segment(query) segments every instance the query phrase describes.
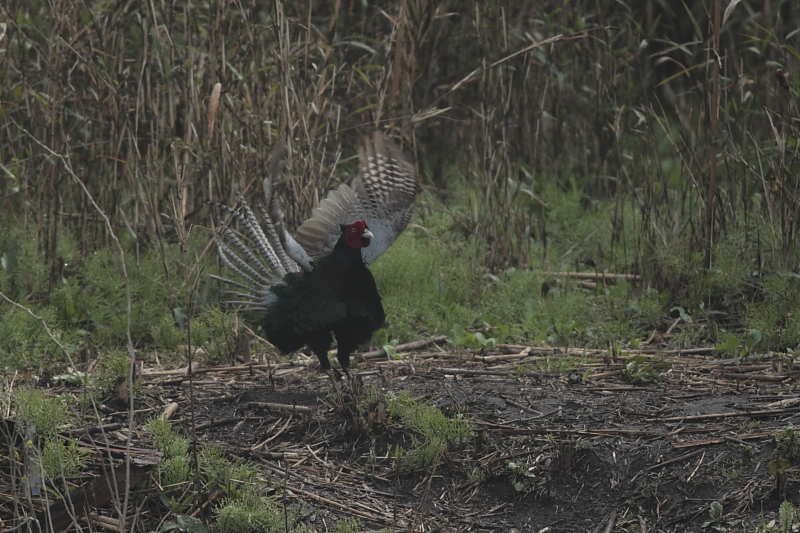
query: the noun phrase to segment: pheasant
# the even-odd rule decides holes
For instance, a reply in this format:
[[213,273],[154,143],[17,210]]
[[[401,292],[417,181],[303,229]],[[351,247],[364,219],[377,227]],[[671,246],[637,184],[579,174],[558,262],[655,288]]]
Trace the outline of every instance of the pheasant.
[[211,276],[240,290],[231,293],[235,299],[229,303],[245,305],[247,310],[255,310],[265,314],[262,323],[267,339],[285,354],[307,346],[318,358],[322,368],[336,385],[336,378],[327,355],[335,336],[337,343],[337,359],[348,378],[352,378],[349,368],[350,355],[385,323],[385,314],[374,278],[367,267],[390,246],[408,225],[418,188],[417,173],[411,159],[383,133],[375,132],[365,139],[359,149],[359,172],[350,185],[342,184],[327,196],[292,236],[285,228],[285,218],[274,190],[274,179],[279,175],[285,147],[279,146],[274,150],[268,165],[268,177],[262,182],[267,206],[257,205],[261,223],[244,198],[239,194],[240,210],[234,210],[222,204],[211,204],[235,219],[250,242],[250,246],[218,217],[217,248],[222,262],[242,280],[236,281],[216,276]]

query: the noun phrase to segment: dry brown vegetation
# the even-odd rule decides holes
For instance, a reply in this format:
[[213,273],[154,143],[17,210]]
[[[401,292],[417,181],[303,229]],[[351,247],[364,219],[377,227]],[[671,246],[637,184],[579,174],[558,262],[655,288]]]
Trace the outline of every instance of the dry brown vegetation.
[[[303,465],[279,461],[285,489],[301,468],[314,469],[305,504],[332,510],[320,491],[319,472],[340,469],[342,497],[371,480],[388,507],[361,525],[412,530],[523,527],[620,531],[754,530],[765,525],[785,498],[797,506],[794,456],[775,466],[773,433],[791,423],[794,411],[777,410],[760,431],[661,419],[699,413],[713,415],[794,395],[794,351],[800,343],[797,233],[800,223],[800,115],[797,108],[800,24],[792,0],[675,2],[433,0],[301,2],[53,2],[10,0],[0,4],[0,257],[0,317],[0,362],[9,376],[2,403],[5,415],[14,412],[21,360],[42,383],[51,364],[91,373],[100,360],[115,397],[147,403],[146,414],[159,412],[171,395],[168,383],[146,393],[121,379],[156,344],[146,316],[131,325],[136,306],[158,301],[180,325],[215,296],[200,274],[214,265],[207,200],[235,203],[235,191],[256,194],[273,144],[284,139],[291,153],[282,192],[290,226],[304,219],[321,196],[355,167],[354,148],[361,134],[376,128],[392,133],[416,159],[424,183],[416,223],[445,240],[471,243],[461,253],[478,280],[516,270],[583,269],[642,275],[637,295],[653,289],[656,320],[648,341],[652,349],[677,348],[703,341],[722,345],[689,362],[675,355],[665,368],[620,356],[621,334],[610,333],[608,354],[558,367],[519,368],[516,380],[553,409],[563,404],[578,413],[543,428],[568,440],[505,437],[533,422],[516,414],[478,431],[474,441],[428,473],[391,474],[393,445],[409,432],[346,433],[360,407],[304,395],[297,403],[331,411],[331,417],[258,419],[286,432],[285,450],[314,449]],[[458,372],[430,371],[460,391],[444,393],[411,363],[395,373],[370,374],[388,390],[409,389],[485,423],[495,416],[485,405],[539,407],[516,396],[512,368],[477,370],[502,372],[502,385],[464,387]],[[213,521],[213,495],[195,478],[190,492],[199,498],[180,508],[150,501],[145,519],[132,519],[136,531],[157,530],[168,517],[198,515]],[[53,342],[43,356],[30,345],[11,342],[27,306],[53,327]],[[3,515],[6,527],[29,527],[17,477],[13,467],[3,472]],[[311,379],[276,378],[271,371],[247,385],[294,402],[293,391],[320,385]],[[582,475],[630,481],[622,491],[588,499],[595,516],[581,514]],[[587,328],[543,314],[545,342],[573,346]],[[147,281],[143,256],[158,256],[169,291],[154,282],[149,296],[124,270],[126,264]],[[537,461],[512,474],[500,459],[526,457],[529,452],[566,468],[563,475]],[[242,413],[204,412],[192,400],[180,414],[192,430],[208,416],[242,417]],[[114,255],[125,274],[104,289],[98,264]],[[612,433],[575,433],[574,423],[586,413],[580,402],[597,407],[593,428]],[[710,502],[717,499],[735,514],[702,528]],[[119,447],[146,436],[143,416],[123,418],[130,431]],[[702,359],[726,351],[738,364],[758,361],[740,372]],[[635,385],[614,383],[605,391],[588,386],[593,371],[606,380],[643,380]],[[297,526],[326,529],[293,500]],[[546,304],[546,286],[568,289],[543,275],[531,293]],[[253,431],[226,450],[232,453],[268,436]],[[118,494],[116,516],[129,521],[134,505]],[[91,295],[117,292],[119,298],[103,312]],[[708,330],[682,335],[678,323],[692,318]],[[469,507],[488,492],[500,494],[497,504]],[[578,198],[579,209],[565,216],[564,197]],[[419,334],[450,333],[452,321],[438,330],[421,325]],[[481,365],[487,360],[455,358],[451,366]],[[569,517],[543,512],[565,501]],[[331,458],[318,458],[320,442],[332,446]],[[13,458],[21,444],[10,437],[6,453]],[[629,401],[648,413],[647,420],[627,409]],[[532,501],[542,514],[519,514]],[[488,324],[487,337],[509,324]],[[226,317],[204,317],[208,329]],[[622,469],[614,454],[631,454]],[[174,396],[193,399],[194,386]],[[66,266],[63,249],[77,249]],[[687,446],[707,453],[682,456]],[[91,423],[109,422],[91,410]],[[685,407],[664,412],[663,402]]]
[[[547,211],[539,195],[546,183],[583,188],[587,203],[613,201],[617,236],[605,252],[611,257],[624,232],[638,235],[638,244],[618,267],[644,269],[651,265],[654,247],[685,253],[709,250],[708,219],[716,234],[751,226],[760,228],[770,252],[788,261],[797,220],[796,189],[796,21],[787,1],[766,4],[770,12],[744,1],[721,24],[708,22],[716,3],[696,4],[691,12],[656,2],[624,3],[410,2],[380,6],[353,1],[325,3],[202,4],[9,3],[3,7],[4,31],[2,60],[4,137],[3,210],[42,230],[42,248],[54,266],[58,225],[75,227],[83,250],[108,242],[108,229],[97,221],[86,196],[48,149],[64,156],[110,219],[112,232],[128,231],[138,244],[147,245],[169,234],[159,213],[168,212],[170,188],[175,186],[174,157],[187,168],[185,210],[190,223],[206,224],[205,199],[232,200],[235,187],[248,192],[264,170],[270,147],[279,137],[288,141],[293,155],[286,199],[293,221],[303,218],[333,179],[342,154],[351,154],[359,132],[378,127],[398,132],[415,154],[430,192],[447,196],[456,185],[474,191],[474,206],[458,222],[488,239],[490,265],[527,265],[530,260],[526,239],[547,240]],[[633,203],[643,214],[636,227],[624,226],[621,206]]]

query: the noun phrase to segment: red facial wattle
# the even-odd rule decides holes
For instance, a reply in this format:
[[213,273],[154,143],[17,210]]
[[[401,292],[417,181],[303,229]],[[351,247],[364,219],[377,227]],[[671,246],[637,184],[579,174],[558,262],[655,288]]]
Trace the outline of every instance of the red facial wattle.
[[346,229],[345,240],[349,247],[356,249],[360,249],[369,246],[373,235],[370,231],[366,221],[360,220],[349,225]]

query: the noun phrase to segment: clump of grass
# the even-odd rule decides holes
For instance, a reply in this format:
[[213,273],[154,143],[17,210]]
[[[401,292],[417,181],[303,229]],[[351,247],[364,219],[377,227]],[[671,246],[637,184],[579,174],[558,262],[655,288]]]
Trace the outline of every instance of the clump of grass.
[[797,462],[800,457],[800,435],[791,423],[790,425],[782,431],[777,431],[771,434],[770,439],[774,446],[773,457],[779,459],[784,459],[792,463]]
[[[87,293],[86,302],[93,339],[99,344],[110,346],[124,344],[126,336],[126,304],[123,278],[118,254],[109,248],[94,253],[82,266],[81,272],[82,284]],[[149,254],[141,258],[137,269],[128,268],[132,301],[137,303],[133,307],[131,319],[131,336],[139,342],[143,339],[147,339],[150,332],[153,317],[161,315],[166,303],[169,309],[176,307],[177,297],[177,287],[173,287],[167,278],[162,260],[155,254]]]
[[412,398],[408,391],[403,391],[398,395],[388,394],[386,398],[388,414],[393,418],[397,418],[403,426],[414,433],[412,448],[406,457],[407,464],[415,468],[426,468],[440,461],[450,446],[458,444],[473,433],[473,427],[462,413],[448,419],[440,410]]
[[146,423],[145,428],[152,436],[155,448],[164,453],[166,459],[181,456],[185,456],[189,449],[189,441],[174,429],[168,421],[155,418],[150,420]]
[[216,443],[205,443],[201,447],[197,456],[204,481],[220,490],[229,498],[237,498],[252,485],[258,483],[258,472],[253,465],[239,459],[229,460],[221,446]]
[[207,306],[198,317],[196,323],[200,324],[205,338],[203,344],[207,353],[206,362],[210,364],[233,363],[239,336],[239,322],[234,311],[223,311],[217,306]]
[[337,521],[335,528],[335,533],[357,533],[360,531],[359,524],[358,520],[353,518],[348,518]]
[[794,348],[800,343],[800,314],[794,304],[800,300],[800,280],[794,273],[784,272],[765,276],[760,280],[759,297],[746,305],[744,316],[748,328],[761,332],[761,344],[760,349],[764,351]]
[[562,280],[544,299],[541,294],[541,284],[544,279],[538,271],[512,268],[496,274],[486,273],[477,260],[477,241],[461,240],[449,241],[445,238],[412,231],[403,235],[372,267],[388,313],[387,321],[392,325],[387,335],[403,342],[423,335],[450,334],[454,343],[467,348],[490,347],[497,342],[541,342],[558,345],[606,346],[608,342],[627,342],[633,338],[645,336],[658,323],[665,298],[654,291],[646,292],[639,306],[629,286],[622,281],[599,293],[579,289],[567,280]]
[[174,430],[169,422],[161,419],[151,419],[144,427],[152,436],[155,448],[164,453],[164,459],[159,463],[156,473],[162,487],[173,488],[190,480],[191,468],[189,452],[189,441]]
[[[531,366],[533,366],[540,371],[547,372],[555,372],[557,373],[577,370],[581,362],[574,357],[568,356],[547,356],[537,361]],[[524,373],[525,369],[521,368],[517,371]]]
[[667,293],[660,294],[655,289],[648,287],[642,297],[638,300],[636,304],[641,320],[647,328],[657,327],[660,323],[665,304],[666,304],[664,296],[668,296]]
[[8,231],[0,233],[0,290],[16,301],[21,302],[27,301],[31,295],[39,294],[47,288],[47,266],[42,256],[37,253],[37,239],[25,233],[20,224],[4,224]]
[[111,349],[99,357],[99,363],[96,368],[96,372],[92,377],[91,384],[97,389],[101,391],[108,391],[117,384],[120,379],[127,379],[129,375],[130,362],[128,354],[124,350],[118,349]]
[[[233,362],[233,357],[236,351],[240,328],[238,319],[234,310],[224,310],[216,305],[210,305],[200,310],[199,314],[191,321],[191,332],[192,344],[193,348],[202,347],[206,354],[205,362],[211,365]],[[187,341],[186,322],[185,316],[179,311],[180,323],[176,324],[173,311],[161,315],[150,328],[150,332],[155,343],[166,352],[168,357],[175,355],[180,346],[184,346]]]
[[[188,484],[196,479],[196,472],[200,475],[199,481],[211,490],[220,490],[224,496],[214,511],[218,521],[217,528],[221,531],[234,533],[252,531],[276,531],[282,528],[286,517],[284,510],[273,498],[266,495],[257,470],[250,464],[240,460],[229,460],[221,446],[215,443],[207,443],[200,446],[197,455],[197,469],[193,468],[192,457],[189,453],[190,442],[173,428],[169,422],[159,419],[150,419],[145,427],[152,437],[155,447],[164,453],[164,458],[159,465],[156,473],[162,492],[161,502],[169,505],[172,512],[180,514],[191,508],[198,495],[186,490]],[[295,521],[295,513],[289,513],[290,520]]]
[[17,390],[15,398],[18,415],[27,423],[33,425],[38,436],[43,437],[53,436],[68,425],[70,418],[67,405],[57,396],[52,396],[40,389],[29,387],[23,387]]
[[150,333],[155,343],[162,349],[169,353],[174,353],[179,345],[186,340],[186,335],[176,325],[174,316],[171,310],[158,317],[151,326]]
[[409,231],[401,236],[385,254],[371,267],[383,299],[383,304],[388,313],[387,320],[391,325],[390,335],[405,342],[421,335],[429,335],[449,331],[453,323],[471,324],[478,316],[472,305],[473,301],[470,287],[475,286],[475,270],[471,253],[465,248],[454,246],[426,234]]
[[633,385],[643,386],[660,382],[659,369],[670,366],[661,362],[655,361],[639,356],[635,356],[627,360],[622,370],[622,376],[625,381]]
[[[251,532],[264,533],[270,533],[284,530],[287,518],[290,523],[295,523],[297,514],[293,512],[285,512],[283,507],[274,498],[266,496],[254,489],[249,491],[241,497],[236,499],[226,499],[213,511],[217,519],[217,529],[222,533],[247,533]],[[311,533],[309,529],[301,525],[291,529],[300,533]]]
[[793,531],[793,524],[800,519],[800,512],[795,508],[791,502],[787,501],[783,501],[779,508],[779,528],[780,533],[788,533]]
[[81,472],[87,466],[91,452],[78,446],[78,442],[74,440],[68,441],[58,438],[47,438],[42,451],[42,467],[48,479],[53,480],[63,478],[70,478],[75,476]]
[[[41,321],[31,316],[27,312],[8,306],[0,318],[2,325],[0,329],[0,368],[7,373],[21,370],[27,366],[39,366],[43,360],[53,363],[63,362],[63,353],[48,335]],[[37,314],[45,320],[53,335],[63,345],[71,350],[76,348],[83,336],[83,332],[59,328],[54,308],[42,307],[35,310]]]

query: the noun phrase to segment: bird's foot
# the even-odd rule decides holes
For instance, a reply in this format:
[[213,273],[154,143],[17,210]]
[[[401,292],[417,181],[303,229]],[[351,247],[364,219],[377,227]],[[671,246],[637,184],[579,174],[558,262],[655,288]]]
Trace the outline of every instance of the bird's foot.
[[348,368],[342,368],[347,376],[350,390],[353,396],[357,396],[362,391],[364,387],[362,378],[357,374],[352,374]]
[[[324,370],[330,379],[333,386],[333,390],[340,395],[341,399],[345,401],[345,397],[352,397],[355,393],[353,375],[345,369],[345,372],[348,378],[346,382],[343,379],[340,373],[333,369],[326,369]],[[360,382],[360,379],[356,377],[355,379]]]

